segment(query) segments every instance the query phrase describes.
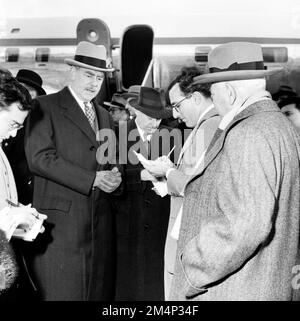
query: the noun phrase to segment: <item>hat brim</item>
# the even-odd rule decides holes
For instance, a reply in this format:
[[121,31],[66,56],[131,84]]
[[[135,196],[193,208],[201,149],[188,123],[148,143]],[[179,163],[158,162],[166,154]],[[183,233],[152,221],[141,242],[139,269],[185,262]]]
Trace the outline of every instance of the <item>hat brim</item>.
[[166,119],[172,117],[172,109],[170,108],[165,108],[161,111],[157,111],[149,109],[139,105],[138,102],[138,98],[134,98],[136,99],[132,99],[128,102],[130,106],[140,111],[150,117],[158,119]]
[[279,67],[281,68],[276,68],[268,70],[247,70],[225,71],[205,74],[195,77],[194,80],[193,84],[198,84],[211,83],[227,81],[242,80],[261,78],[275,74],[282,71],[284,67]]
[[75,66],[79,67],[93,70],[98,71],[107,72],[111,72],[115,71],[115,68],[99,68],[94,66],[79,62],[75,60],[70,58],[67,58],[63,61],[67,64],[71,66]]
[[35,83],[25,78],[20,77],[16,77],[16,81],[17,80],[22,83],[26,84],[34,88],[38,93],[38,95],[46,95],[46,93],[44,89]]
[[128,93],[122,93],[121,96],[125,99],[132,98],[136,98],[140,95],[137,93],[130,93],[126,92]]
[[123,106],[118,106],[113,104],[110,102],[103,102],[104,105],[114,108],[123,109],[125,110],[126,109],[125,106],[121,107]]

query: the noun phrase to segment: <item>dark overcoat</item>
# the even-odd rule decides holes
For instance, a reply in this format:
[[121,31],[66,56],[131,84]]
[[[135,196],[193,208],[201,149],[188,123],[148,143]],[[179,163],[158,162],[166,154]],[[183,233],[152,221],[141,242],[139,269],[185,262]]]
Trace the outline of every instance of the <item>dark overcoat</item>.
[[[43,300],[110,300],[113,296],[114,281],[113,260],[113,237],[111,233],[112,219],[110,195],[92,187],[95,178],[96,170],[110,169],[113,165],[107,163],[99,165],[96,159],[96,153],[100,143],[96,141],[96,136],[83,112],[67,87],[61,91],[50,95],[38,97],[35,103],[35,109],[29,117],[26,132],[25,150],[30,170],[35,176],[33,206],[48,216],[45,226],[46,230],[44,234],[40,235],[33,244],[35,253],[32,263],[33,271]],[[113,128],[113,122],[107,111],[94,102],[95,108],[100,129]]]
[[[153,184],[149,181],[142,181],[140,176],[143,167],[134,155],[132,151],[133,145],[140,142],[140,146],[144,146],[139,135],[132,135],[133,132],[138,133],[134,119],[128,123],[128,136],[127,148],[129,161],[125,167],[124,192],[122,196],[117,201],[116,205],[118,209],[116,218],[117,234],[117,267],[116,290],[116,300],[164,300],[164,277],[163,273],[164,261],[164,248],[168,223],[170,207],[170,198],[168,195],[164,197],[159,196],[152,190]],[[160,141],[159,148],[155,151],[161,156],[162,154],[166,155],[174,142],[171,142],[170,147],[162,153],[162,141]],[[152,152],[155,159],[158,155],[154,155],[154,148],[158,147],[154,142],[151,146]],[[134,160],[135,164],[131,163],[130,160]],[[146,151],[141,149],[142,154]],[[120,128],[120,135],[123,135]]]

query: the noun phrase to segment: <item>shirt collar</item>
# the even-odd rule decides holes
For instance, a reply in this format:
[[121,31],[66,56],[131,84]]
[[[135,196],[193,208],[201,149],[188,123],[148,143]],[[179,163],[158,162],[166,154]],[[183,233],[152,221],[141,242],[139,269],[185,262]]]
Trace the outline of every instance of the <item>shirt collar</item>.
[[[136,125],[141,138],[142,138],[143,142],[145,141],[144,139],[145,135],[145,131],[139,127],[138,123],[137,123],[135,118],[135,123]],[[150,141],[152,136],[152,134],[148,134],[147,137],[147,141]]]

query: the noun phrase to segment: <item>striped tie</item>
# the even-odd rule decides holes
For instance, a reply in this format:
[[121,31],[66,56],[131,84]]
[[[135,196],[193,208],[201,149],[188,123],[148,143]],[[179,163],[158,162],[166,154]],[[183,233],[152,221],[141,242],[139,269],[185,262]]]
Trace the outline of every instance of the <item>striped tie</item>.
[[95,131],[95,121],[96,115],[93,107],[91,103],[87,102],[84,102],[85,109],[85,113],[88,120],[93,130]]

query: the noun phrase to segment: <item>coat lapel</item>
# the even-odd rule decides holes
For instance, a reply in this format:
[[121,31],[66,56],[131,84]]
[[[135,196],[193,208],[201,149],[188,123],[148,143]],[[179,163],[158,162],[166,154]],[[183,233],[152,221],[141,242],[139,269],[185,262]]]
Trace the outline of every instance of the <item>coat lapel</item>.
[[72,95],[67,87],[65,87],[61,92],[60,101],[60,105],[63,110],[63,112],[64,116],[74,123],[91,141],[94,144],[96,144],[96,135],[89,123],[87,118],[75,99]]
[[186,150],[189,148],[194,136],[195,136],[199,128],[203,122],[210,118],[214,116],[217,116],[218,114],[215,108],[214,108],[210,110],[196,126],[188,137],[179,155],[177,162],[177,168],[179,169],[181,164],[182,158]]

